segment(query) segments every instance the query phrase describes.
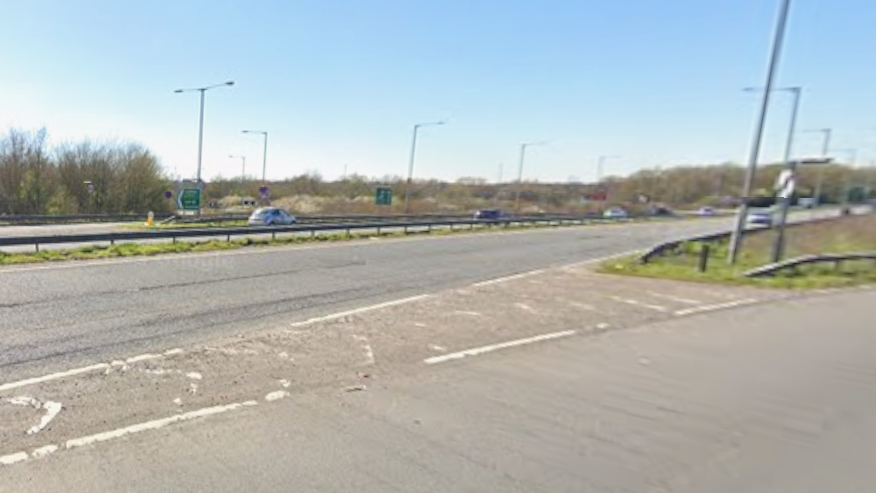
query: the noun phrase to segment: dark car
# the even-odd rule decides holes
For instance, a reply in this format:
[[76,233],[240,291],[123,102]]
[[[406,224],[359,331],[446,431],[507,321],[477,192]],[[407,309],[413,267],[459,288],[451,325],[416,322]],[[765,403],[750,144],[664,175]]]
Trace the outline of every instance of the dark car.
[[666,207],[660,206],[656,206],[649,209],[648,213],[653,216],[673,216],[674,212]]
[[503,212],[497,209],[483,209],[475,212],[474,217],[475,220],[497,220],[503,218],[504,216]]

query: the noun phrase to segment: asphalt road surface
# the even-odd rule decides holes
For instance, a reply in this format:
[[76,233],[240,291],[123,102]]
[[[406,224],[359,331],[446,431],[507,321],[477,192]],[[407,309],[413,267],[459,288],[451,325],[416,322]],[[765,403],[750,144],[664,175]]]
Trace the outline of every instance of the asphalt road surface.
[[78,493],[112,491],[147,492],[389,492],[734,492],[870,492],[876,482],[876,358],[876,336],[872,323],[873,290],[816,297],[790,298],[750,307],[670,320],[632,330],[561,339],[453,360],[388,377],[359,392],[318,391],[298,393],[280,401],[75,450],[0,469],[0,492]]
[[674,221],[624,225],[590,226],[520,232],[370,241],[173,256],[0,268],[0,372],[5,380],[24,378],[128,354],[143,352],[284,324],[294,320],[535,269],[601,257],[640,248],[672,238],[722,229],[730,222],[722,219],[706,221]]

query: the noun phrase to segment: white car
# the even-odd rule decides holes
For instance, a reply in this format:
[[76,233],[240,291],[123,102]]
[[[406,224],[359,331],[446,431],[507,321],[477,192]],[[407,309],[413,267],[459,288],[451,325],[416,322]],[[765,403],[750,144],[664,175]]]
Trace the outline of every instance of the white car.
[[603,212],[603,217],[613,219],[628,218],[629,214],[624,209],[615,207],[616,208],[609,208]]
[[273,207],[266,207],[264,208],[260,208],[253,212],[248,221],[248,225],[253,226],[287,225],[293,224],[297,222],[297,218],[291,215],[284,210]]
[[701,208],[697,211],[697,215],[702,216],[710,217],[715,215],[715,211],[714,208],[707,206]]

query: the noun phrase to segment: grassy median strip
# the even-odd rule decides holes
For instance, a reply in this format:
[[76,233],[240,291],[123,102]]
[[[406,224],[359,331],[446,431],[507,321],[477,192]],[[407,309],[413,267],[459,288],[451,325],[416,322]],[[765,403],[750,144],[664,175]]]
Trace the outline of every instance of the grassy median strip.
[[[647,264],[639,264],[637,255],[604,262],[600,267],[600,272],[609,273],[704,282],[712,282],[799,289],[815,289],[856,285],[876,282],[876,266],[872,260],[847,261],[837,266],[830,264],[818,264],[800,267],[793,271],[784,271],[768,277],[748,278],[741,276],[744,272],[770,263],[770,254],[775,235],[773,229],[748,234],[736,265],[730,266],[726,261],[728,250],[727,242],[711,243],[707,271],[699,272],[698,265],[704,244],[697,242],[684,243],[676,252],[655,258]],[[787,228],[786,241],[786,259],[810,254],[876,251],[876,215],[866,215]]]
[[407,233],[397,229],[382,232],[378,235],[376,231],[366,232],[350,232],[319,233],[312,236],[305,233],[278,233],[275,239],[246,237],[227,241],[218,240],[198,241],[184,241],[157,243],[125,243],[113,245],[91,245],[69,249],[47,250],[29,253],[10,253],[0,252],[0,265],[21,264],[78,260],[87,260],[182,253],[227,250],[249,247],[261,247],[297,244],[379,239],[425,234],[436,236],[479,233],[536,228],[559,227],[543,223],[523,223],[518,225],[506,226],[477,225],[470,229],[467,225],[451,229],[445,226],[429,228],[425,226],[412,226]]

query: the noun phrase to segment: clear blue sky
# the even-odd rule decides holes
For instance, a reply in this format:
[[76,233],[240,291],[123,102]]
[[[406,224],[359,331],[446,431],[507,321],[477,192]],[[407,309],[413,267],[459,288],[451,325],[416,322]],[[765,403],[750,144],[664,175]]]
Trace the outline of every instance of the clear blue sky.
[[[153,0],[138,2],[111,0],[4,0],[0,17],[0,127],[47,128],[54,142],[87,137],[132,139],[152,148],[169,171],[194,176],[197,150],[198,93],[174,94],[172,90],[235,80],[236,86],[207,92],[204,158],[204,177],[239,175],[239,160],[228,159],[228,154],[246,154],[249,170],[261,172],[261,137],[240,135],[245,128],[269,130],[268,177],[276,179],[312,170],[336,178],[347,163],[350,171],[372,176],[405,175],[413,123],[447,118],[448,125],[421,130],[416,175],[452,179],[463,175],[495,179],[500,162],[505,164],[505,179],[515,176],[519,143],[536,139],[550,142],[528,153],[526,177],[544,180],[593,179],[598,155],[621,155],[608,163],[607,172],[624,173],[646,166],[745,160],[758,99],[740,88],[762,84],[779,0],[292,0],[271,2],[212,0]],[[872,34],[876,3],[871,0],[795,0],[778,84],[805,86],[800,128],[836,127],[835,148],[859,148],[862,164],[876,158],[875,39]],[[763,160],[779,159],[788,118],[789,98],[778,95],[772,110]],[[802,134],[798,154],[818,154],[818,134]]]

